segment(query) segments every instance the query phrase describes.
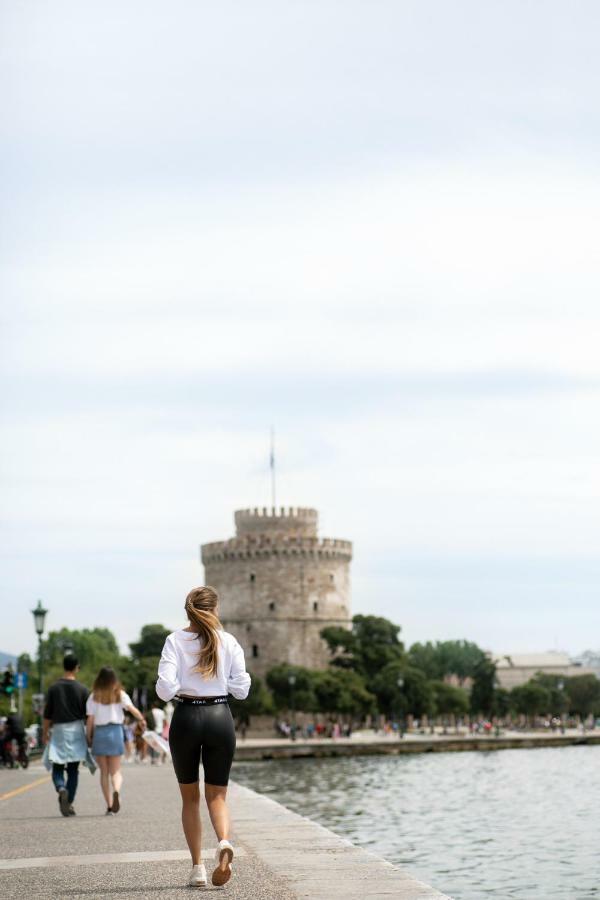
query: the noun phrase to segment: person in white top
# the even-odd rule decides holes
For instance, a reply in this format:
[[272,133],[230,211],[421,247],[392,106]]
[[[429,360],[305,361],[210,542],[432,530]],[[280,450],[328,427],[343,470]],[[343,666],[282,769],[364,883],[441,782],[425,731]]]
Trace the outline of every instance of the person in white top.
[[[163,732],[166,719],[165,711],[155,702],[150,711],[154,724],[154,730],[157,735],[164,738],[165,736]],[[152,764],[164,764],[166,761],[166,752],[151,749]]]
[[103,667],[94,682],[92,690],[87,700],[86,709],[87,720],[86,729],[88,743],[100,769],[100,779],[101,789],[107,804],[107,815],[118,814],[120,807],[120,793],[122,784],[121,759],[124,752],[124,709],[145,725],[145,721],[142,714],[133,704],[130,698],[123,689],[112,667]]
[[163,730],[165,721],[165,713],[163,709],[156,704],[152,706],[151,711],[152,717],[154,721],[154,729],[158,735],[162,735]]
[[191,591],[186,598],[185,607],[189,625],[170,634],[166,639],[159,664],[156,694],[165,701],[175,700],[176,705],[169,731],[169,741],[174,767],[182,798],[182,824],[192,859],[192,871],[188,884],[195,886],[207,885],[206,871],[201,859],[201,834],[199,776],[200,760],[203,764],[205,797],[211,821],[217,837],[216,866],[212,874],[212,883],[220,887],[230,879],[234,850],[229,840],[230,820],[226,802],[227,786],[236,743],[233,720],[227,701],[228,692],[241,701],[247,697],[250,689],[250,677],[246,671],[243,650],[233,635],[224,631],[218,617],[218,595],[212,587],[201,587]]

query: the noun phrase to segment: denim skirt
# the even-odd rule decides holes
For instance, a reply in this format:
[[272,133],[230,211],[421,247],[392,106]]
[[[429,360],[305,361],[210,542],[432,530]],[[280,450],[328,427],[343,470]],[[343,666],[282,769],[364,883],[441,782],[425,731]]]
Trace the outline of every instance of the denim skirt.
[[110,756],[119,756],[124,754],[123,726],[120,724],[106,724],[108,725],[95,726],[94,730],[92,746],[92,754],[95,756],[103,755]]

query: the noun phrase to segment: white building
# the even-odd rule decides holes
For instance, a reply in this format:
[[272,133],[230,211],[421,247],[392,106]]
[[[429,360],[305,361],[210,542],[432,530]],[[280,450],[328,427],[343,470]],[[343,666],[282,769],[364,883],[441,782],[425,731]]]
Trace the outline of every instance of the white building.
[[497,655],[493,657],[497,667],[497,677],[499,686],[509,690],[528,681],[539,673],[551,675],[559,675],[566,678],[586,674],[597,674],[594,669],[583,665],[578,661],[572,660],[566,653],[554,651],[544,653],[512,654]]

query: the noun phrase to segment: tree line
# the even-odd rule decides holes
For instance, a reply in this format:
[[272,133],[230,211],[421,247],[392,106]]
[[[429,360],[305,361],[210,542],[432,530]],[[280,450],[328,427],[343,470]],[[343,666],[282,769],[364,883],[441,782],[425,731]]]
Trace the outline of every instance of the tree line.
[[[392,719],[412,717],[496,717],[523,716],[600,715],[600,681],[593,675],[582,675],[569,678],[540,674],[509,692],[498,685],[496,667],[488,654],[474,643],[464,640],[416,643],[406,649],[400,638],[400,626],[380,616],[354,615],[351,629],[328,627],[321,632],[330,652],[330,665],[323,671],[280,663],[269,670],[264,681],[254,675],[249,698],[242,703],[231,701],[235,713],[244,718],[260,714],[274,715],[295,709],[314,714],[340,715],[358,719],[380,714]],[[168,629],[159,624],[143,625],[138,641],[129,644],[129,654],[121,655],[114,635],[106,628],[75,630],[65,628],[49,633],[41,646],[45,686],[61,675],[63,654],[70,649],[81,661],[80,679],[90,686],[102,665],[115,667],[128,693],[137,689],[149,705],[156,699],[154,689],[159,658]],[[32,721],[31,694],[37,692],[37,662],[24,654],[18,660],[18,670],[29,672],[29,686],[25,699],[25,717]],[[8,703],[1,700],[0,711]]]

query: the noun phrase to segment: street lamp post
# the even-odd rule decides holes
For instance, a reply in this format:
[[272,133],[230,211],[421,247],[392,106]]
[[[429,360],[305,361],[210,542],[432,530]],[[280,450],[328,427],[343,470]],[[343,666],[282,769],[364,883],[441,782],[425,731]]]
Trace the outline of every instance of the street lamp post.
[[290,735],[293,742],[296,738],[295,700],[294,689],[296,682],[296,675],[292,673],[288,677],[288,681],[290,688],[291,719],[292,719],[290,730]]
[[31,611],[34,619],[35,630],[38,636],[38,667],[40,703],[39,714],[39,743],[41,743],[42,717],[43,712],[42,708],[43,686],[42,646],[42,637],[44,630],[45,622],[45,618],[48,612],[42,605],[42,601],[38,599],[37,607]]
[[[400,711],[399,720],[399,738],[402,739],[404,735],[404,706],[402,702],[402,707]],[[400,692],[402,693],[404,686],[405,681],[403,676],[399,675],[397,679],[397,685]]]
[[[563,706],[563,701],[561,697],[560,722],[560,730],[563,735],[565,732],[565,714]],[[565,683],[563,679],[560,679],[557,684],[558,691],[562,693],[565,687]]]

